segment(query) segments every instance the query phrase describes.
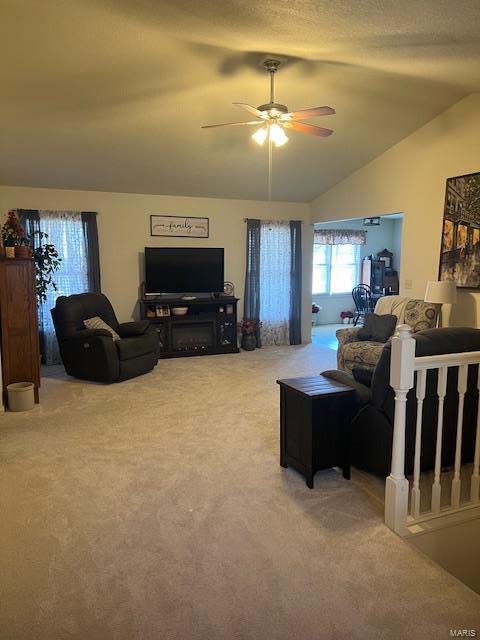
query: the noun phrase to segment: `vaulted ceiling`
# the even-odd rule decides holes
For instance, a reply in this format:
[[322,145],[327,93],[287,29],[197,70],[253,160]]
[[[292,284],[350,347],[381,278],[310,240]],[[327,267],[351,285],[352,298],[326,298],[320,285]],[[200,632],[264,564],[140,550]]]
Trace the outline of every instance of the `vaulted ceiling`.
[[252,128],[200,129],[202,124],[244,119],[244,113],[230,103],[237,101],[258,105],[268,100],[268,79],[261,62],[273,54],[285,62],[277,75],[277,99],[293,109],[321,105],[335,106],[338,115],[311,120],[336,131],[327,140],[292,132],[289,143],[274,153],[273,199],[308,202],[467,94],[480,89],[480,2],[476,0],[314,0],[51,0],[2,0],[0,7],[0,184],[198,196],[266,199],[267,153],[250,139]]

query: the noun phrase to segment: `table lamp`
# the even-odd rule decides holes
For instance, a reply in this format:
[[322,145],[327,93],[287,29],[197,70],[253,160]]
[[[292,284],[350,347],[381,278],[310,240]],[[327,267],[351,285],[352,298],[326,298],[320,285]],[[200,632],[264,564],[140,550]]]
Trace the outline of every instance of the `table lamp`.
[[438,326],[441,327],[446,327],[450,326],[451,307],[456,301],[456,283],[451,281],[428,281],[425,294],[424,301],[441,305],[441,309],[439,313]]

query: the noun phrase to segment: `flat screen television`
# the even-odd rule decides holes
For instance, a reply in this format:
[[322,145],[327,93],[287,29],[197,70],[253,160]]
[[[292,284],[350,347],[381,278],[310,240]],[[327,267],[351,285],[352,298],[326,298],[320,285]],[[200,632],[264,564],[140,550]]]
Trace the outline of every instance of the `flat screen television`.
[[155,248],[145,247],[145,293],[149,294],[162,293],[215,293],[223,291],[224,273],[224,248]]

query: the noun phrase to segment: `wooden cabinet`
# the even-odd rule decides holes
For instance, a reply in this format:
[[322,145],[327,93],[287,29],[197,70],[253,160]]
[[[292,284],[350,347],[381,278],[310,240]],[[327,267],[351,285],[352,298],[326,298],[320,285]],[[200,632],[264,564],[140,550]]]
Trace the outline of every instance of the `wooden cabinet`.
[[5,404],[7,384],[24,381],[33,382],[35,386],[35,402],[39,403],[40,369],[39,338],[37,312],[34,263],[32,259],[0,259],[0,318],[3,394]]
[[368,257],[362,261],[362,273],[361,280],[363,284],[369,285],[374,293],[383,293],[384,265],[382,261],[372,259]]
[[384,259],[375,259],[370,256],[363,259],[362,266],[361,282],[371,287],[373,293],[390,294],[398,294],[399,289],[398,274],[391,267],[387,267]]
[[[164,358],[231,353],[238,353],[237,338],[237,305],[238,299],[230,296],[221,296],[217,298],[195,298],[191,300],[163,296],[159,298],[144,298],[140,301],[142,318],[147,319],[155,326],[158,335],[160,348],[160,358]],[[188,309],[184,315],[174,315],[174,310],[177,306]]]

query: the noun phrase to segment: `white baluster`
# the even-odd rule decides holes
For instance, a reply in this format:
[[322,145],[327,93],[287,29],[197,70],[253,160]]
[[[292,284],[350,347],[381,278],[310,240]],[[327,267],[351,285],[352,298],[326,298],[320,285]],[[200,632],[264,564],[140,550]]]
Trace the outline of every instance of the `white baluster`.
[[455,455],[454,476],[452,483],[452,487],[451,504],[453,508],[458,508],[460,504],[461,481],[460,476],[462,443],[463,421],[464,399],[467,388],[468,374],[468,365],[459,366],[457,389],[459,394],[457,422],[456,443]]
[[432,493],[431,508],[433,513],[437,514],[440,512],[441,494],[441,486],[440,482],[441,466],[443,421],[444,403],[444,399],[446,394],[448,367],[444,366],[439,368],[438,373],[438,377],[437,392],[439,401],[438,406],[437,426],[436,445],[434,481],[432,488]]
[[408,496],[409,484],[404,474],[405,454],[405,428],[407,392],[413,387],[414,376],[415,341],[411,336],[411,328],[407,325],[400,325],[397,329],[398,334],[392,338],[390,376],[390,384],[395,392],[395,408],[392,453],[391,475],[386,479],[385,508],[385,523],[392,529],[398,533],[403,533],[406,529],[406,522],[408,511]]
[[417,402],[416,430],[415,443],[414,471],[413,486],[411,493],[411,513],[414,518],[418,518],[420,513],[420,489],[419,485],[420,473],[421,445],[422,424],[423,412],[423,403],[425,396],[427,371],[424,369],[420,369],[417,374],[416,394]]
[[477,386],[479,393],[479,399],[477,413],[477,422],[476,433],[475,450],[473,470],[471,481],[471,500],[474,502],[479,500],[480,494],[480,476],[479,472],[480,462],[480,364],[478,370]]

